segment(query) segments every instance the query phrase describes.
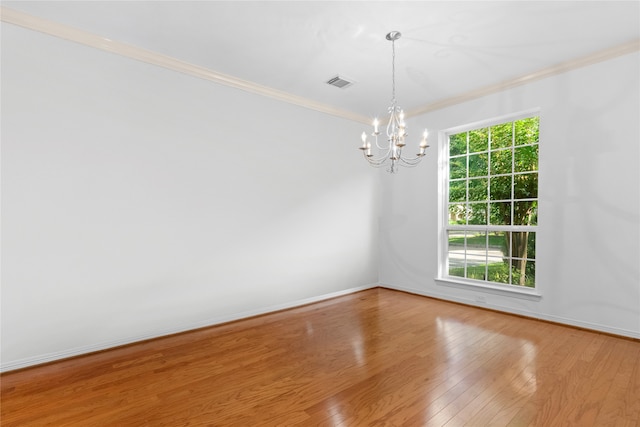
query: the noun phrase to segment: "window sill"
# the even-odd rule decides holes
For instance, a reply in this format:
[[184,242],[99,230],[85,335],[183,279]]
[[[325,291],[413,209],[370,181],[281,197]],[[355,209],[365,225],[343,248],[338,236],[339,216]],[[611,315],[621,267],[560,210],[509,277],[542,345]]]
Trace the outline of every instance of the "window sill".
[[491,284],[483,282],[473,281],[461,279],[448,278],[436,278],[435,281],[437,285],[477,291],[487,292],[487,293],[536,301],[541,299],[542,295],[536,289],[528,288],[524,288],[507,285]]

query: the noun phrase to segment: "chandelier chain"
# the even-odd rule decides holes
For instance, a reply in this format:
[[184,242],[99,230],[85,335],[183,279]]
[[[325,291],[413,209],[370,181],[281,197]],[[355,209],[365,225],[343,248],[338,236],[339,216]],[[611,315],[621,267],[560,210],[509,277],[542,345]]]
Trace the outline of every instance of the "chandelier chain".
[[395,110],[396,105],[395,86],[395,40],[392,40],[392,106]]

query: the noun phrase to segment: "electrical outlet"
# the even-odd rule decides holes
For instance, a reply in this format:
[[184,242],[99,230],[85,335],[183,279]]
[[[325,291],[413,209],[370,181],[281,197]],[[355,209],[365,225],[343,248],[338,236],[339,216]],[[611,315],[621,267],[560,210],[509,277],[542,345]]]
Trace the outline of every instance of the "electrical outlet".
[[475,302],[480,303],[486,304],[487,302],[487,300],[485,296],[476,296],[475,298]]

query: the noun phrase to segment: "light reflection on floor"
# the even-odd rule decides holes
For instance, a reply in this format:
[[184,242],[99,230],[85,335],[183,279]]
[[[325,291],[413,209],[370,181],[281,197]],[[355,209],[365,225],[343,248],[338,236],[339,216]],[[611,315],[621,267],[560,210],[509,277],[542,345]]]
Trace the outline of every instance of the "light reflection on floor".
[[353,351],[354,357],[359,367],[365,366],[366,362],[362,339],[354,339],[351,344]]
[[[538,349],[534,343],[521,337],[510,336],[501,332],[464,323],[457,319],[436,317],[436,331],[439,341],[438,346],[444,350],[447,363],[446,371],[442,373],[444,386],[442,390],[462,389],[466,392],[473,388],[479,399],[485,399],[493,405],[509,405],[506,399],[515,394],[522,396],[530,396],[537,391],[536,360]],[[430,406],[425,409],[424,418],[428,425],[443,425],[454,416],[459,415],[459,410],[450,399],[444,399],[436,392],[428,396]],[[477,369],[481,371],[500,372],[489,382],[472,381],[468,384],[462,384],[473,377],[467,369]],[[502,342],[498,347],[487,348],[483,346],[483,342],[488,342],[489,336],[491,343]],[[484,364],[473,365],[478,363],[479,352],[483,353]],[[496,365],[502,364],[503,369],[496,369]],[[493,386],[494,392],[487,393]],[[506,402],[499,402],[502,398]]]
[[333,398],[329,402],[327,410],[333,426],[335,427],[344,426],[345,420],[342,414],[340,407],[340,402],[335,402]]

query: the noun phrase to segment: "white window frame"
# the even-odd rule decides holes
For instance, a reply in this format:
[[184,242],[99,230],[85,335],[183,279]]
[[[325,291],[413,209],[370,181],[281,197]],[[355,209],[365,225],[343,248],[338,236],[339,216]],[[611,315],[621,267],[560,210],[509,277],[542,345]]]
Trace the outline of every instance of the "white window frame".
[[[443,130],[439,132],[439,198],[438,268],[438,276],[435,283],[441,285],[500,294],[537,300],[542,296],[539,290],[538,282],[539,264],[536,264],[536,287],[532,288],[516,285],[477,280],[455,276],[449,276],[448,253],[448,231],[456,228],[449,225],[449,136],[460,133],[536,116],[540,118],[540,109],[536,108],[472,123]],[[529,231],[536,232],[536,240],[538,236],[539,218],[536,226],[468,225],[463,226],[465,230],[499,231]],[[538,208],[540,208],[540,194],[538,193]],[[538,173],[540,173],[540,159],[538,159]],[[476,298],[478,302],[483,302],[483,298]],[[536,253],[536,263],[539,257]]]

